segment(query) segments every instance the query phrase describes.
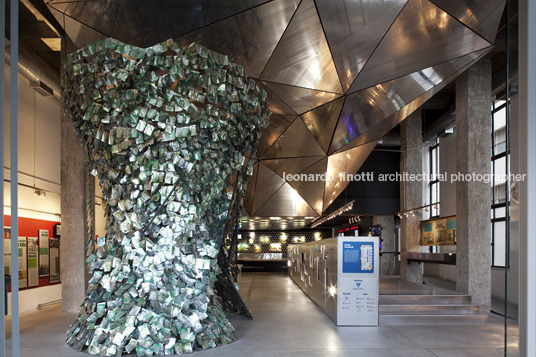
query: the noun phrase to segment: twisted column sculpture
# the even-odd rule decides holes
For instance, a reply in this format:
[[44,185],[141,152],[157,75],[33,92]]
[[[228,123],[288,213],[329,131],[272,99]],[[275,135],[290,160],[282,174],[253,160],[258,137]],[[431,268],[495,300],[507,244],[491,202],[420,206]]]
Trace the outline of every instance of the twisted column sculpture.
[[224,229],[237,189],[243,191],[245,184],[240,172],[251,171],[254,148],[267,117],[266,93],[245,76],[243,67],[229,62],[228,58],[196,44],[183,48],[171,40],[143,50],[109,38],[84,48],[69,56],[63,78],[65,110],[87,151],[93,174],[99,178],[105,203],[107,236],[88,240],[87,261],[93,276],[80,313],[68,332],[67,343],[76,350],[87,350],[90,354],[112,356],[135,352],[138,356],[179,354],[197,349],[206,349],[234,341],[233,329],[222,310],[213,288],[219,272],[217,261]]

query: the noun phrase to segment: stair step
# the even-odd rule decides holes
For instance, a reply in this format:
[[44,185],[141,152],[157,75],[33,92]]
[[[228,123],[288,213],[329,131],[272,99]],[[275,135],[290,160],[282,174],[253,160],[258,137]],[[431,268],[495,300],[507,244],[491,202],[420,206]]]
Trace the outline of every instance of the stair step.
[[405,315],[380,315],[380,323],[392,325],[401,324],[401,325],[416,324],[438,324],[442,325],[449,324],[481,324],[486,323],[490,320],[488,315],[475,314],[476,315]]
[[431,304],[435,305],[466,304],[471,304],[471,297],[468,295],[379,295],[379,304],[382,305],[413,304]]
[[418,315],[473,315],[479,313],[479,306],[467,304],[451,305],[381,305],[380,303],[379,310],[380,315],[407,315],[411,316]]

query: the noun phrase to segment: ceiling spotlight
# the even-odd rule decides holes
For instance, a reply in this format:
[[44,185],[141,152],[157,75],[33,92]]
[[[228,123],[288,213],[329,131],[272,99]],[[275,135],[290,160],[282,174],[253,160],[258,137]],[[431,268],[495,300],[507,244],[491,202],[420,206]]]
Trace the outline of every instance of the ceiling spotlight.
[[429,211],[428,207],[426,207],[424,208],[425,212],[428,212]]

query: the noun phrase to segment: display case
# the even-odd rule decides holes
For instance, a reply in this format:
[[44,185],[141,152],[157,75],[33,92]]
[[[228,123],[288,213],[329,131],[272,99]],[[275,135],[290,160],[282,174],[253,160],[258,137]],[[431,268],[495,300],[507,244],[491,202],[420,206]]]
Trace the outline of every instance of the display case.
[[289,244],[299,244],[323,240],[332,236],[332,229],[302,229],[300,230],[240,230],[238,236],[238,259],[243,262],[259,260],[287,260],[288,248]]
[[358,237],[340,236],[340,237],[288,246],[288,273],[291,279],[339,326],[378,326],[379,294],[379,237]]

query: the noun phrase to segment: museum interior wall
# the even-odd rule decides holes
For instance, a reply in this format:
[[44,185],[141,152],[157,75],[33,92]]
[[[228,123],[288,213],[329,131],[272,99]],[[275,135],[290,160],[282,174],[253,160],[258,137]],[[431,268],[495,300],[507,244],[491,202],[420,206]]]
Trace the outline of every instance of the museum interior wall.
[[[30,81],[19,73],[18,77],[19,115],[19,218],[19,236],[32,237],[38,237],[38,229],[45,229],[49,231],[50,237],[53,237],[53,224],[59,223],[61,210],[60,203],[60,103],[58,98],[51,96],[45,97],[38,93],[30,87]],[[37,287],[31,287],[21,288],[19,295],[21,312],[35,310],[38,305],[61,299],[61,286],[60,282],[52,283],[40,276]],[[4,175],[9,179],[10,173],[9,121],[5,120],[4,143],[5,160]],[[4,190],[5,200],[4,207],[6,226],[9,226],[10,204],[10,182],[6,180],[4,184]],[[9,95],[9,76],[5,76],[4,86],[6,95]],[[45,197],[36,196],[34,187],[43,190]],[[4,113],[5,117],[9,118],[9,100],[7,100]],[[5,65],[5,71],[9,74],[9,65]],[[7,301],[10,303],[10,293]]]

